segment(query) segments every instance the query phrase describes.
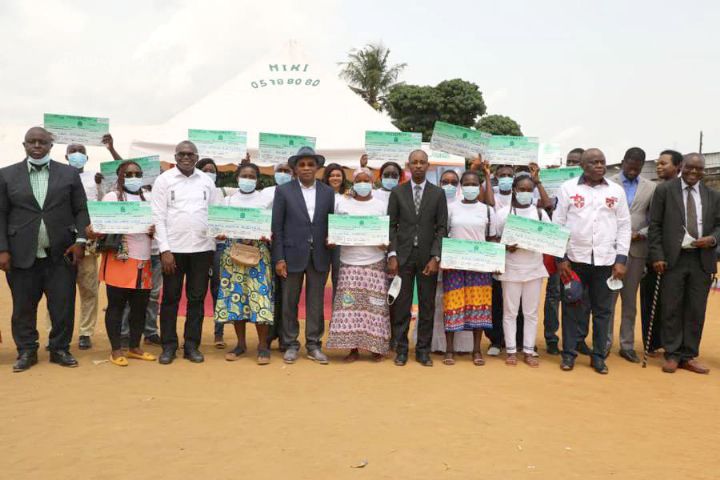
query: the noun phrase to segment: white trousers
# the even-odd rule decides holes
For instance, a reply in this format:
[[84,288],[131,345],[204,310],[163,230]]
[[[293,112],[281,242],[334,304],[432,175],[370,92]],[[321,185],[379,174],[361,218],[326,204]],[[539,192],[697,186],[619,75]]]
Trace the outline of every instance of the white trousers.
[[523,353],[534,353],[537,332],[538,316],[542,284],[542,278],[523,282],[502,281],[503,301],[503,329],[507,353],[517,353],[516,336],[517,331],[516,320],[521,302],[524,317],[523,338]]

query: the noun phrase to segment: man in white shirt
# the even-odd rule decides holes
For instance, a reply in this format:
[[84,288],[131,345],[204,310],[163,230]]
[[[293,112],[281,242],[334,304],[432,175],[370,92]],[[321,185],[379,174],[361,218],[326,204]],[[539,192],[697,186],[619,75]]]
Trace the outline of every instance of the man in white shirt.
[[210,177],[195,168],[198,158],[197,147],[191,141],[183,141],[176,146],[175,155],[176,167],[168,170],[158,177],[153,186],[152,205],[155,235],[160,250],[163,273],[163,292],[160,316],[161,337],[163,350],[158,363],[169,364],[174,360],[178,346],[178,338],[176,329],[178,305],[184,280],[186,285],[187,311],[184,332],[184,358],[196,363],[204,362],[204,358],[199,349],[201,339],[205,297],[207,292],[209,279],[208,273],[211,267],[215,248],[215,240],[207,235],[208,206],[218,203],[216,188]]
[[[558,204],[553,216],[553,222],[566,227],[571,231],[566,256],[557,263],[561,278],[567,282],[574,271],[581,281],[590,301],[593,325],[593,349],[591,357],[591,365],[598,373],[605,374],[609,372],[605,363],[608,331],[613,295],[607,283],[610,277],[623,280],[631,236],[631,225],[629,211],[624,190],[616,182],[608,182],[604,177],[606,170],[605,156],[598,148],[585,150],[581,158],[582,176],[565,182],[558,193]],[[572,370],[575,363],[578,332],[577,315],[563,315],[563,347],[561,368],[566,371]],[[563,309],[582,308],[582,304],[573,306],[564,302]]]

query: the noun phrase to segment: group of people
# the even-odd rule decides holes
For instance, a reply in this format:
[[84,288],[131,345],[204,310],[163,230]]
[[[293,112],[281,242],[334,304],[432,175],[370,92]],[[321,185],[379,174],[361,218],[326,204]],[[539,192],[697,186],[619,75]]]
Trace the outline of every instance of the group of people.
[[[716,250],[720,236],[720,194],[703,185],[704,157],[664,150],[657,161],[658,184],[640,176],[646,153],[636,146],[626,152],[618,175],[607,178],[605,155],[598,149],[574,149],[567,155],[567,166],[580,166],[583,174],[566,182],[551,197],[544,189],[538,166],[491,166],[478,155],[465,172],[445,171],[436,185],[426,179],[430,164],[424,150],[412,151],[407,161],[410,180],[404,181],[404,167],[390,161],[374,172],[363,161],[350,177],[339,164],[325,165],[325,158],[306,146],[275,168],[274,186],[259,189],[260,169],[247,159],[236,169],[237,188],[217,188],[217,167],[211,159],[200,159],[195,144],[183,140],[175,148],[175,167],[165,171],[148,188],[140,165],[132,160],[120,162],[113,187],[103,192],[101,175],[83,171],[88,158],[83,145],[67,145],[66,163],[51,160],[52,134],[36,126],[24,136],[25,159],[0,170],[0,269],[5,270],[13,298],[12,333],[19,354],[12,370],[23,372],[38,362],[37,304],[44,294],[48,302],[50,361],[70,368],[79,364],[69,350],[74,327],[76,282],[82,299],[78,348],[89,349],[97,315],[98,282],[105,282],[108,302],[104,317],[114,365],[127,366],[129,358],[171,364],[179,347],[188,361],[199,363],[205,298],[209,288],[213,298],[216,348],[225,348],[224,324],[233,324],[238,344],[224,355],[231,362],[247,352],[246,323],[254,323],[258,338],[256,361],[262,366],[271,362],[271,344],[277,339],[285,364],[297,361],[301,349],[298,315],[301,291],[305,287],[305,350],[308,358],[323,365],[329,361],[321,346],[325,331],[324,294],[329,274],[332,282],[332,308],[326,348],[347,350],[346,362],[357,361],[363,351],[379,362],[393,350],[395,366],[408,363],[413,296],[417,286],[418,309],[414,357],[422,366],[433,366],[431,352],[444,352],[442,363],[453,366],[460,351],[470,353],[473,365],[485,365],[481,344],[483,330],[491,343],[487,355],[497,356],[505,349],[505,364],[539,367],[536,338],[543,285],[545,281],[544,331],[547,354],[562,356],[561,370],[573,370],[577,354],[590,355],[592,369],[604,375],[613,340],[615,304],[621,299],[619,355],[630,362],[639,363],[634,336],[638,294],[640,290],[643,341],[650,356],[664,349],[663,371],[671,373],[680,368],[703,374],[709,370],[697,361],[709,289],[716,270]],[[565,256],[557,258],[507,244],[504,272],[441,269],[443,238],[499,243],[510,215],[566,226],[570,233]],[[212,204],[272,210],[271,238],[252,239],[208,236],[208,210]],[[147,233],[119,235],[95,230],[88,215],[87,200],[151,203],[153,226]],[[327,240],[330,214],[389,216],[388,245],[336,246]],[[176,324],[184,285],[186,303],[183,343],[179,341]],[[162,346],[159,358],[141,348],[143,343]],[[104,140],[114,159],[121,160],[108,134]],[[586,342],[592,320],[592,345]],[[562,322],[562,351],[558,335]]]

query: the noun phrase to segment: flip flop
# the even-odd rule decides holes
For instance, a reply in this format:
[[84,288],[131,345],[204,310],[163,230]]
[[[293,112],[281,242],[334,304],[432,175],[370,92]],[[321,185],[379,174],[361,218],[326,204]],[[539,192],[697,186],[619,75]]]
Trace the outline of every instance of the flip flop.
[[473,364],[476,366],[483,366],[485,365],[485,361],[482,355],[482,353],[478,352],[477,352],[473,354]]
[[511,366],[516,366],[517,364],[517,355],[515,354],[507,354],[507,357],[505,361],[506,365]]
[[147,361],[154,361],[156,360],[156,356],[147,352],[143,352],[142,354],[135,353],[131,351],[126,352],[126,357],[129,358]]
[[261,348],[258,349],[257,360],[257,364],[260,365],[266,365],[270,363],[271,354],[269,349]]
[[539,367],[539,363],[538,359],[530,354],[525,354],[524,361],[527,365],[533,368],[537,368]]
[[446,365],[450,366],[455,365],[455,361],[453,357],[451,356],[447,356],[447,353],[443,360],[443,364]]
[[240,356],[244,354],[246,350],[242,347],[238,346],[229,352],[225,354],[225,360],[228,361],[234,361],[238,360]]

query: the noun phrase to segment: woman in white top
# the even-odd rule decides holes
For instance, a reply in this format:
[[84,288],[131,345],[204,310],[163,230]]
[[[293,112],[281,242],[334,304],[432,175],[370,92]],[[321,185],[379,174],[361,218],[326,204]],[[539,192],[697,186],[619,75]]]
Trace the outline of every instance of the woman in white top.
[[402,174],[402,168],[396,162],[390,161],[384,163],[380,168],[379,172],[380,180],[380,187],[373,191],[373,198],[382,201],[387,206],[392,189],[398,185]]
[[[262,365],[270,363],[270,351],[268,347],[268,332],[274,321],[273,276],[269,241],[266,237],[259,240],[246,240],[221,236],[217,238],[225,241],[225,248],[220,263],[220,279],[217,300],[215,304],[215,320],[220,323],[233,322],[238,340],[238,345],[224,357],[229,361],[234,361],[246,351],[246,337],[245,326],[248,321],[255,324],[258,336],[257,364]],[[225,206],[268,209],[272,205],[263,194],[256,190],[259,173],[258,167],[252,163],[240,164],[237,171],[238,191],[233,195],[225,198]],[[239,261],[234,252],[236,245],[245,245],[258,250],[260,258],[257,264],[249,265]]]
[[[492,302],[491,273],[448,269],[443,271],[443,291],[444,322],[446,335],[447,349],[444,360],[445,365],[454,365],[454,333],[465,330],[472,330],[474,339],[473,352],[473,363],[477,366],[485,365],[480,348],[482,330],[492,329],[491,310]],[[496,237],[494,209],[479,201],[481,190],[480,176],[474,171],[465,171],[461,178],[461,182],[463,199],[451,203],[448,207],[448,217],[449,237],[453,238],[477,241],[488,241]]]
[[[525,363],[532,367],[536,367],[540,364],[534,354],[542,280],[548,276],[541,253],[520,249],[515,245],[507,245],[505,272],[497,278],[502,282],[503,302],[503,328],[507,355],[506,364],[513,366],[517,364],[516,321],[521,302],[524,319],[523,328],[523,350]],[[528,175],[514,178],[511,204],[498,212],[498,232],[500,236],[509,215],[516,215],[534,220],[551,222],[544,210],[533,206],[533,192],[535,188],[535,181]]]
[[[150,361],[154,361],[157,357],[140,349],[140,340],[145,326],[145,313],[152,287],[151,256],[151,247],[154,227],[147,233],[121,235],[117,248],[108,249],[104,251],[101,262],[99,280],[105,282],[108,301],[105,318],[106,329],[112,348],[110,360],[113,364],[120,366],[128,366],[128,358]],[[116,190],[107,193],[102,199],[106,202],[132,202],[147,201],[150,195],[142,191],[142,169],[136,162],[129,160],[122,163],[118,168]],[[130,334],[128,351],[123,350],[121,336],[123,312],[127,304],[130,306],[129,320]],[[87,229],[88,238],[105,237],[104,232],[94,232],[91,224]]]
[[[345,360],[351,362],[359,359],[359,349],[371,352],[373,360],[380,361],[389,350],[390,330],[389,307],[387,303],[386,245],[374,246],[343,246],[341,250],[339,276],[327,343],[328,349],[351,349]],[[368,168],[360,168],[353,173],[355,197],[344,197],[334,212],[341,215],[387,215],[385,203],[372,197],[372,174]]]

